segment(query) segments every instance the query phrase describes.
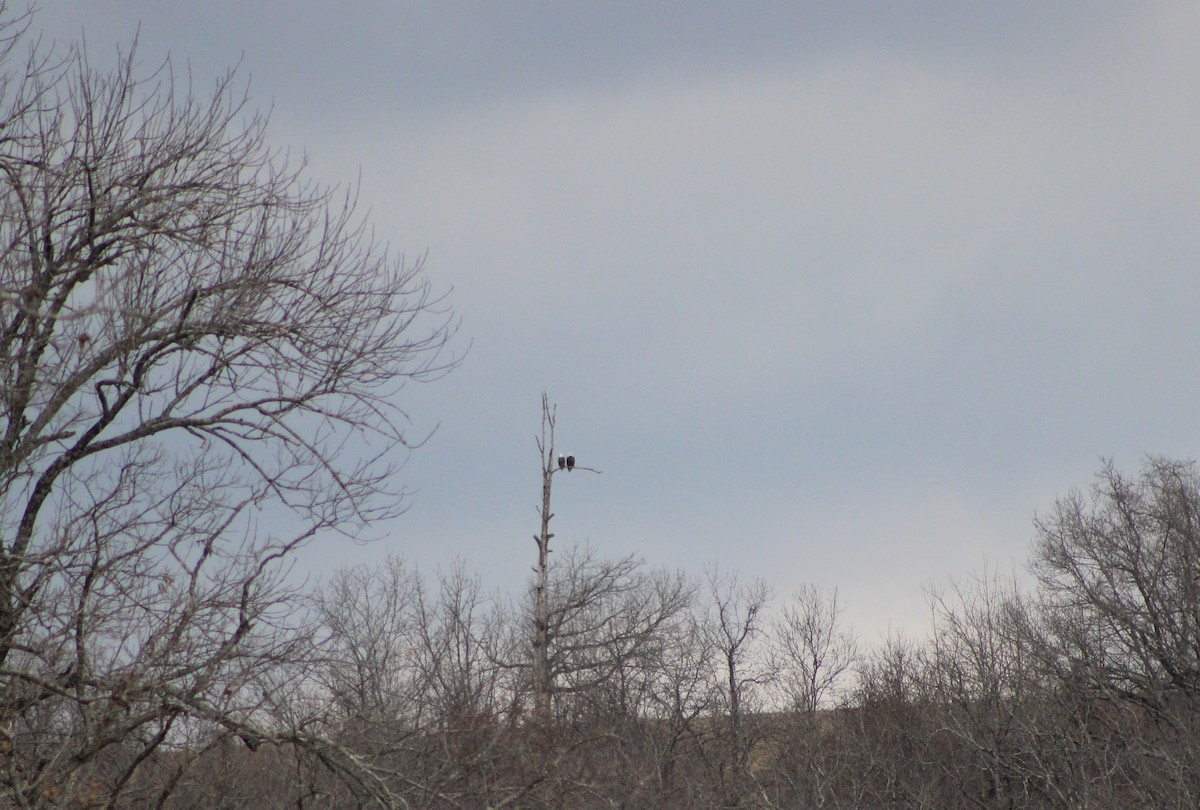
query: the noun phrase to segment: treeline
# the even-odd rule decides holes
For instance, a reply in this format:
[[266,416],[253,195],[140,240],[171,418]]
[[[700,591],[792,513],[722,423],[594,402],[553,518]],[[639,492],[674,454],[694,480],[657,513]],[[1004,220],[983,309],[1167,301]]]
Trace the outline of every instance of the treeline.
[[[240,719],[164,729],[165,738],[121,791],[123,806],[204,807],[751,807],[1074,808],[1195,807],[1200,800],[1200,484],[1194,464],[1154,458],[1136,478],[1106,467],[1090,492],[1064,497],[1037,520],[1029,589],[996,575],[964,580],[931,597],[934,618],[926,641],[894,639],[866,649],[841,626],[836,594],[812,588],[775,600],[766,584],[710,569],[700,575],[650,569],[632,559],[607,561],[585,551],[567,552],[552,575],[550,651],[554,689],[549,716],[535,714],[529,673],[532,597],[511,603],[484,593],[462,566],[430,578],[398,561],[340,571],[309,597],[308,643],[238,687]],[[87,789],[107,797],[145,749],[139,740],[97,741],[93,761],[70,781],[72,801],[87,807]],[[8,737],[8,767],[65,733],[43,710]],[[112,711],[144,711],[133,702]]]

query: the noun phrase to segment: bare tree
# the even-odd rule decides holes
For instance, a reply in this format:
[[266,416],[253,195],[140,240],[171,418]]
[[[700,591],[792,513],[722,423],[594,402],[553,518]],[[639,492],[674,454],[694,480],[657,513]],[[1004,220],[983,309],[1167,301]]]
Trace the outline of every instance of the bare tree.
[[569,463],[565,457],[555,454],[556,406],[550,405],[547,395],[543,392],[541,434],[537,439],[542,473],[542,499],[539,511],[540,531],[534,538],[538,548],[538,560],[535,568],[533,637],[532,642],[532,674],[535,715],[543,719],[549,716],[551,696],[554,688],[549,649],[549,603],[550,541],[554,535],[549,531],[553,514],[551,504],[553,476],[560,472],[577,469],[600,473],[595,469],[576,465],[572,456]]
[[1076,492],[1058,500],[1051,511],[1038,519],[1033,568],[1042,586],[1041,607],[1048,644],[1045,657],[1059,683],[1073,694],[1075,707],[1088,711],[1086,727],[1094,748],[1120,739],[1124,762],[1107,773],[1127,785],[1112,783],[1112,790],[1146,791],[1121,798],[1134,803],[1145,797],[1189,806],[1200,801],[1200,620],[1200,477],[1194,463],[1151,457],[1137,477],[1126,476],[1107,463],[1088,495]]
[[327,637],[324,647],[327,656],[318,670],[335,738],[384,773],[390,790],[413,807],[459,807],[475,803],[491,805],[520,794],[528,782],[515,759],[516,686],[502,660],[509,655],[509,616],[481,594],[479,581],[458,564],[431,584],[397,558],[388,558],[383,565],[342,569],[324,585],[316,601]]
[[848,679],[860,655],[854,635],[840,624],[842,610],[836,590],[826,591],[813,586],[803,586],[783,605],[770,624],[769,639],[775,703],[779,713],[772,718],[768,732],[776,806],[821,806],[829,801],[846,778],[851,761],[832,743],[832,709],[846,704]]
[[842,806],[859,807],[891,806],[932,809],[954,805],[946,801],[945,785],[933,775],[931,768],[940,761],[937,705],[930,692],[928,649],[904,637],[890,636],[860,662],[852,709],[844,715],[845,728],[840,743],[849,759],[852,776],[839,790]]
[[1098,684],[1111,691],[1156,701],[1169,691],[1188,696],[1200,694],[1200,477],[1191,463],[1153,459],[1139,478],[1129,479],[1109,465],[1101,473],[1089,499],[1078,493],[1059,500],[1050,514],[1038,520],[1035,568],[1052,607],[1079,608],[1093,633],[1081,642],[1093,644]]
[[586,703],[602,715],[633,717],[642,709],[654,664],[666,639],[693,604],[695,584],[679,572],[645,571],[641,561],[631,556],[610,562],[599,558],[591,550],[574,547],[552,569],[549,618],[550,668],[556,695],[576,697],[575,706]]
[[424,586],[418,574],[397,557],[388,556],[381,564],[340,569],[312,597],[322,632],[320,661],[313,674],[329,702],[329,721],[339,729],[340,735],[361,752],[383,750],[408,734],[418,725],[425,698],[415,672],[416,654],[422,632],[419,604]]
[[606,806],[613,801],[647,801],[659,779],[655,691],[661,686],[662,664],[686,633],[694,605],[695,581],[679,572],[649,570],[636,558],[605,560],[587,548],[569,547],[551,568],[548,623],[549,665],[553,685],[551,721],[543,727],[546,745],[542,756],[557,763],[546,770],[547,784],[576,806]]
[[716,794],[715,790],[704,783],[706,755],[704,750],[713,743],[713,722],[723,705],[713,687],[714,650],[706,610],[708,606],[697,592],[692,609],[660,636],[661,648],[653,662],[652,687],[642,714],[649,725],[647,761],[654,769],[652,781],[660,807],[694,807],[703,805],[702,797]]
[[0,729],[10,753],[0,767],[0,785],[19,803],[100,783],[99,793],[125,802],[155,751],[224,733],[255,747],[267,741],[309,744],[307,735],[263,724],[254,679],[307,644],[292,623],[284,563],[298,544],[327,531],[346,531],[404,509],[402,494],[387,483],[407,440],[395,394],[405,381],[439,374],[449,328],[418,266],[390,259],[355,213],[353,202],[304,181],[302,164],[266,147],[264,120],[248,109],[230,74],[199,96],[166,66],[141,74],[131,50],[110,70],[98,70],[81,49],[16,57],[21,32],[11,28],[0,61],[0,547]]
[[746,798],[753,782],[750,759],[762,732],[748,724],[749,717],[759,708],[760,689],[772,679],[768,658],[758,650],[758,642],[766,627],[766,611],[772,597],[771,589],[764,581],[756,579],[748,583],[741,582],[736,574],[722,574],[715,565],[707,570],[708,595],[711,600],[707,628],[709,643],[716,659],[714,688],[719,697],[723,718],[721,732],[722,744],[718,747],[716,760],[723,806],[738,807]]
[[783,607],[771,627],[774,667],[778,674],[777,684],[788,708],[811,714],[824,705],[837,689],[839,683],[855,664],[858,656],[858,643],[852,632],[839,626],[843,609],[836,590],[826,592],[814,586],[801,586]]
[[556,466],[554,440],[556,420],[556,407],[550,407],[547,395],[542,393],[542,428],[538,443],[542,473],[542,500],[539,513],[540,531],[534,538],[538,548],[538,556],[535,574],[534,594],[535,598],[532,649],[532,677],[535,706],[535,714],[540,718],[548,718],[552,689],[548,647],[549,602],[549,567],[550,541],[554,535],[549,531],[552,518],[551,501],[553,476],[561,467]]
[[963,795],[956,800],[983,806],[1009,807],[1070,802],[1065,786],[1064,742],[1057,699],[1039,654],[1044,646],[1038,635],[1034,603],[1021,591],[1016,577],[990,573],[952,582],[948,589],[932,590],[933,632],[929,647],[928,683],[936,705],[929,710],[939,718],[940,732],[945,737],[946,749],[935,765],[943,771],[946,785],[958,785]]

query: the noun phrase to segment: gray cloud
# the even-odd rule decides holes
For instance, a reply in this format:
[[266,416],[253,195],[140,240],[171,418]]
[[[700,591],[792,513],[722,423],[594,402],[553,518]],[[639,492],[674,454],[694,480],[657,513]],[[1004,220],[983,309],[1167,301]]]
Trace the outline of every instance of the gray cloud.
[[559,401],[563,441],[606,472],[559,489],[558,536],[696,569],[710,557],[788,585],[809,580],[842,587],[852,614],[866,627],[920,625],[923,582],[1023,555],[1032,510],[1088,478],[1102,455],[1132,466],[1143,451],[1189,455],[1200,438],[1191,412],[1200,351],[1190,336],[1197,295],[1197,99],[1196,10],[1179,4],[923,4],[920,13],[885,4],[689,4],[685,6],[507,4],[483,10],[450,4],[219,4],[185,9],[160,3],[62,3],[46,17],[60,31],[84,26],[91,44],[125,35],[139,15],[147,58],[166,50],[214,72],[243,53],[256,98],[275,99],[275,139],[310,146],[313,171],[326,180],[362,177],[362,194],[380,233],[411,255],[429,249],[433,278],[449,286],[474,347],[462,369],[434,387],[408,389],[417,426],[442,425],[404,472],[420,493],[388,546],[432,563],[459,552],[498,583],[519,580],[528,569],[538,472],[533,442],[542,389]]

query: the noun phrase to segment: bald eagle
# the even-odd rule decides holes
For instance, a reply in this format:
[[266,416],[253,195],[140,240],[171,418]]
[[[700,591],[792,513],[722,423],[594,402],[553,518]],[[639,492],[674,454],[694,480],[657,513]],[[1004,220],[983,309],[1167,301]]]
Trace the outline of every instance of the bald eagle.
[[575,458],[573,454],[568,454],[565,459],[566,469],[569,471],[573,470],[575,463]]
[[557,461],[559,469],[563,469],[566,465],[566,461],[564,455],[559,454]]

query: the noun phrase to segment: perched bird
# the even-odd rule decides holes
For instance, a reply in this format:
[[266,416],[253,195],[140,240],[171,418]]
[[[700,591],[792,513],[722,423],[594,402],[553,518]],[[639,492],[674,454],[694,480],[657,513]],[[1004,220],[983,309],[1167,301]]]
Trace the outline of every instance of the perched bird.
[[575,458],[573,454],[568,454],[565,459],[566,469],[569,471],[573,470],[575,465]]
[[557,460],[559,469],[563,469],[565,467],[566,463],[564,455],[560,454],[559,455]]

